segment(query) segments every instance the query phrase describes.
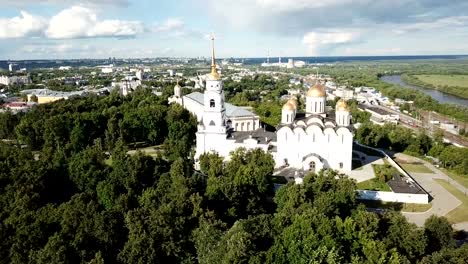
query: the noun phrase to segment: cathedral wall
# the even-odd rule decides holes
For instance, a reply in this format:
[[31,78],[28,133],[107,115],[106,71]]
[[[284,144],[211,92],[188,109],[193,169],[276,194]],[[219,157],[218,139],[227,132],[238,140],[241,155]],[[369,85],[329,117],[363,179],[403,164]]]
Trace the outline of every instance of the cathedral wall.
[[297,127],[293,130],[288,127],[282,127],[277,133],[277,142],[276,167],[284,166],[285,158],[290,166],[300,169],[304,167],[304,158],[311,154],[315,154],[319,156],[323,159],[324,167],[345,171],[351,171],[352,151],[352,143],[353,137],[350,131],[346,128],[340,128],[336,131],[330,127],[322,131],[321,127],[312,125],[305,130]]

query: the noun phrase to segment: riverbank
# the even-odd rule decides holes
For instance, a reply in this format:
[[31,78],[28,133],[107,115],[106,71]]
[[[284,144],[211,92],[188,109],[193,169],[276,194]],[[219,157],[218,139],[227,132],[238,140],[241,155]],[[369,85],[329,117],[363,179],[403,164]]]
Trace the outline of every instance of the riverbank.
[[468,87],[464,86],[465,84],[465,77],[468,84],[468,76],[462,75],[418,75],[402,74],[401,77],[402,81],[409,84],[421,87],[421,88],[438,90],[444,93],[450,94],[464,99],[468,99]]

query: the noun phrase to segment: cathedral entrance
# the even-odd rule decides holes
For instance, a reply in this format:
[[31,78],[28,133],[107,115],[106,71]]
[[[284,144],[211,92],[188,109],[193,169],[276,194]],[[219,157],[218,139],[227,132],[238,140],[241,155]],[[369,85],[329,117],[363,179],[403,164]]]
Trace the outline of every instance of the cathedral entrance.
[[309,154],[303,158],[302,165],[303,170],[306,172],[312,172],[316,173],[321,170],[324,166],[324,164],[323,160],[319,155],[315,154]]

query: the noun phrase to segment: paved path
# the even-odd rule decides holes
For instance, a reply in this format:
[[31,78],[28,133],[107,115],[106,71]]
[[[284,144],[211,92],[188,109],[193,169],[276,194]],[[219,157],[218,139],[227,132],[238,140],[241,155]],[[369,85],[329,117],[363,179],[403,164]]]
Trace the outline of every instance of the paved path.
[[[432,208],[426,212],[420,213],[411,213],[403,212],[409,221],[421,226],[423,225],[426,219],[433,215],[444,216],[452,210],[461,205],[461,201],[459,200],[434,180],[435,179],[443,179],[445,180],[450,179],[446,174],[439,170],[431,164],[425,161],[403,154],[399,153],[394,155],[400,159],[410,161],[416,161],[424,163],[423,164],[435,173],[410,173],[413,178],[432,196]],[[452,226],[456,229],[468,231],[468,222],[455,224]],[[467,192],[467,189],[453,180],[449,182],[463,192]]]
[[369,180],[376,177],[373,169],[372,164],[376,164],[383,165],[384,163],[383,158],[380,157],[368,156],[363,153],[356,151],[352,151],[358,153],[361,157],[365,157],[366,158],[363,162],[364,165],[358,170],[351,170],[353,171],[347,173],[347,175],[351,178],[355,179],[358,183],[361,182]]

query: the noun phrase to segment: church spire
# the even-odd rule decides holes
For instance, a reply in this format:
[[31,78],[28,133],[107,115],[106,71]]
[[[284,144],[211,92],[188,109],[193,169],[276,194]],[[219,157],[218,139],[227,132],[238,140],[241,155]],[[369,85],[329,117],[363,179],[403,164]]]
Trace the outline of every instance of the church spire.
[[214,80],[219,80],[220,78],[219,74],[218,73],[216,68],[215,57],[215,47],[214,43],[215,37],[213,33],[211,37],[212,45],[212,52],[211,69],[211,75]]

